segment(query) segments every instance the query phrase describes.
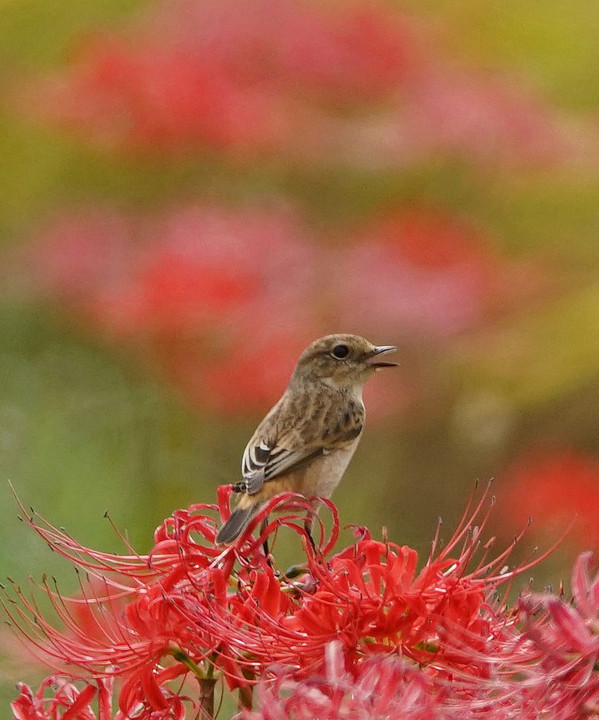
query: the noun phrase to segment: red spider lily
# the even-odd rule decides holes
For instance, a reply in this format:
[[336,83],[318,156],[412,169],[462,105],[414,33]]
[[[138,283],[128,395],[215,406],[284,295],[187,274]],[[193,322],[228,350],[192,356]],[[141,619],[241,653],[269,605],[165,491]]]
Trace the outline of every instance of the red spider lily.
[[370,99],[383,96],[405,77],[411,61],[411,33],[403,17],[390,15],[382,8],[357,4],[343,8],[317,7],[307,3],[295,3],[290,1],[254,0],[241,11],[228,2],[181,0],[177,5],[159,9],[157,15],[150,19],[150,33],[155,39],[166,27],[170,42],[188,48],[200,48],[215,59],[241,84],[249,83],[254,86],[275,87],[288,92],[293,88],[300,88],[302,92],[328,101],[346,99]]
[[[538,675],[533,691],[540,700],[557,714],[551,716],[578,719],[599,713],[599,572],[592,578],[589,572],[593,553],[588,552],[580,555],[575,564],[572,580],[573,605],[566,603],[563,598],[548,593],[525,595],[520,601],[523,612],[524,633],[543,651],[536,671]],[[560,692],[554,692],[557,686]]]
[[[334,317],[337,324],[355,324],[384,333],[426,328],[430,334],[452,334],[480,317],[498,271],[483,242],[447,217],[401,216],[363,235],[363,244],[327,256],[340,270],[325,281],[330,292],[314,292],[321,280],[322,254],[295,216],[283,211],[227,210],[209,206],[184,206],[151,219],[106,210],[67,215],[47,228],[30,259],[36,284],[106,338],[132,346],[198,405],[239,412],[240,396],[248,411],[261,410],[274,401],[285,385],[300,351],[314,335],[327,330],[320,317]],[[376,387],[370,390],[373,408],[378,408]],[[276,321],[262,322],[272,316],[272,307],[277,307]],[[343,278],[344,289],[334,287],[337,277]]]
[[98,38],[81,54],[68,79],[59,79],[39,89],[37,98],[50,116],[57,116],[64,127],[77,131],[83,128],[93,128],[95,142],[109,147],[126,145],[145,149],[187,146],[196,142],[215,149],[234,148],[241,152],[281,144],[276,140],[281,133],[275,105],[250,87],[244,88],[235,83],[223,69],[204,53],[180,48],[155,46],[148,48],[141,44],[137,47],[112,38]]
[[[292,688],[289,711],[304,697],[324,709],[317,717],[345,717],[357,701],[360,713],[397,713],[402,706],[409,717],[466,717],[500,718],[499,710],[524,713],[535,707],[555,709],[558,720],[579,716],[563,714],[562,709],[591,708],[596,699],[598,579],[590,580],[587,555],[578,560],[574,578],[574,600],[579,610],[569,609],[555,596],[526,596],[512,612],[493,595],[534,563],[507,570],[510,547],[489,560],[492,543],[481,544],[480,536],[489,515],[482,512],[486,494],[474,507],[469,505],[452,539],[440,550],[437,538],[423,568],[418,572],[416,551],[392,543],[374,541],[366,529],[358,529],[356,542],[340,552],[331,554],[338,532],[335,508],[327,501],[334,518],[332,535],[327,539],[309,501],[289,493],[273,499],[232,547],[214,547],[217,524],[229,515],[230,486],[219,490],[219,506],[199,505],[175,513],[157,529],[153,551],[142,557],[129,548],[127,555],[117,556],[84,548],[64,532],[30,515],[27,522],[55,549],[92,577],[79,596],[66,599],[44,581],[42,586],[65,629],[60,629],[39,610],[36,600],[17,587],[4,603],[11,621],[46,660],[56,667],[76,666],[74,675],[90,682],[81,692],[67,679],[54,698],[44,698],[50,679],[35,696],[24,685],[14,709],[16,720],[66,717],[93,720],[89,706],[95,691],[107,694],[111,681],[119,680],[119,710],[115,718],[182,718],[207,707],[189,685],[191,679],[210,689],[218,676],[244,693],[261,678],[265,717],[286,717],[276,706],[279,690]],[[306,558],[302,576],[296,580],[278,571],[262,550],[264,539],[274,540],[284,526],[302,536]],[[298,513],[311,513],[316,521],[318,544],[313,548]],[[547,689],[547,673],[561,682],[559,691]],[[283,669],[267,675],[273,664]]]
[[569,140],[557,121],[549,119],[540,101],[523,88],[496,77],[485,77],[451,68],[447,62],[420,65],[410,85],[410,101],[402,111],[402,119],[406,126],[406,133],[411,142],[433,154],[441,152],[449,153],[453,152],[485,163],[544,165],[573,154],[576,146]]
[[90,705],[98,692],[94,684],[86,684],[82,690],[75,685],[71,678],[67,679],[59,676],[50,676],[40,686],[35,695],[28,686],[22,683],[18,683],[19,697],[11,704],[14,720],[97,720],[108,720],[112,717],[109,697],[111,682],[99,681],[100,694],[99,703],[101,708],[98,716],[91,710]]
[[[338,277],[344,279],[343,293],[348,301],[346,306],[357,321],[374,323],[379,331],[391,327],[398,327],[406,333],[437,338],[450,336],[481,321],[496,292],[503,270],[498,259],[493,256],[486,238],[466,224],[428,208],[419,212],[397,214],[363,231],[358,241],[339,258],[341,268]],[[352,277],[352,283],[345,284],[346,277]]]
[[196,144],[241,155],[284,150],[305,155],[305,145],[322,149],[322,134],[330,124],[329,115],[313,98],[333,108],[336,104],[368,100],[388,93],[405,74],[408,38],[401,22],[372,7],[323,12],[306,4],[255,0],[242,9],[229,3],[173,2],[149,20],[136,43],[101,37],[83,51],[67,76],[39,89],[35,105],[69,128],[86,130],[85,136],[110,146],[174,149]]
[[[68,214],[47,227],[28,258],[36,285],[44,292],[110,341],[128,345],[199,406],[239,412],[241,398],[247,411],[263,410],[281,394],[300,351],[314,336],[344,325],[368,334],[401,333],[440,342],[481,320],[492,303],[506,299],[500,279],[513,273],[490,253],[487,241],[462,222],[434,211],[398,214],[362,232],[351,246],[325,252],[313,241],[319,237],[290,212],[281,210],[229,209],[212,206],[183,206],[149,218],[104,209]],[[392,404],[388,400],[389,386],[369,387],[369,405],[380,413],[384,407],[404,407],[410,394],[418,394],[418,382],[404,383]],[[332,275],[321,268],[336,267]]]
[[[589,573],[591,554],[586,552],[577,559],[573,575],[573,606],[568,606],[563,599],[549,593],[523,596],[519,604],[524,631],[508,653],[499,645],[486,645],[487,660],[497,653],[499,675],[467,682],[459,676],[447,677],[431,671],[431,666],[419,667],[397,657],[374,654],[355,667],[353,674],[347,672],[346,654],[341,641],[332,641],[325,653],[324,672],[301,681],[280,667],[275,669],[260,682],[257,694],[257,710],[243,714],[244,720],[277,720],[292,717],[301,720],[316,717],[326,720],[342,720],[346,718],[433,720],[503,720],[514,717],[533,720],[548,716],[555,720],[580,720],[596,715],[599,710],[599,643],[597,632],[599,625],[599,573],[593,578]],[[471,665],[477,665],[480,655],[476,653],[469,655]],[[478,640],[487,639],[483,630]]]
[[597,521],[599,514],[599,461],[597,457],[566,448],[548,453],[534,450],[514,463],[506,472],[506,485],[501,501],[503,515],[509,519],[513,527],[522,523],[527,516],[533,517],[536,532],[550,534],[558,525],[576,518],[569,537],[569,543],[576,542],[577,548],[586,547],[599,550],[599,527]]
[[314,261],[300,222],[289,213],[254,209],[230,210],[208,206],[184,206],[161,217],[146,218],[103,210],[76,213],[60,218],[45,231],[32,259],[39,283],[59,298],[85,312],[109,334],[123,337],[144,333],[156,335],[197,334],[234,320],[254,303],[262,303],[264,297],[276,300],[279,308],[298,301],[295,293],[306,291],[308,266]]
[[[64,598],[44,581],[43,587],[66,630],[59,630],[39,612],[36,601],[16,587],[17,600],[6,606],[13,623],[22,628],[32,645],[58,667],[66,662],[95,677],[122,677],[121,710],[129,709],[144,696],[156,711],[166,704],[164,685],[190,674],[202,679],[211,676],[215,667],[225,676],[231,688],[252,682],[273,662],[293,664],[299,676],[322,667],[324,648],[331,639],[342,638],[349,667],[374,652],[400,652],[436,667],[467,671],[465,656],[484,647],[481,637],[505,635],[510,625],[502,616],[498,622],[484,597],[514,574],[492,572],[505,561],[508,551],[468,572],[467,568],[479,543],[477,530],[469,535],[469,528],[482,509],[480,504],[467,514],[451,542],[441,552],[433,552],[421,573],[415,574],[416,552],[390,543],[376,542],[364,530],[356,544],[325,561],[336,538],[336,518],[332,538],[322,539],[316,554],[304,537],[307,556],[306,576],[298,583],[275,571],[262,552],[262,542],[284,525],[305,536],[305,530],[296,521],[298,510],[314,513],[309,503],[299,496],[286,495],[273,499],[234,546],[222,550],[213,545],[217,524],[213,518],[216,507],[200,505],[176,513],[158,529],[151,554],[116,556],[83,548],[66,534],[29,516],[29,522],[53,548],[87,572],[95,581],[76,598]],[[257,540],[250,533],[275,509],[284,515],[269,522]],[[230,489],[224,489],[220,496],[220,516],[227,516]],[[461,541],[465,545],[455,559],[451,555]],[[80,605],[91,605],[87,614],[79,612]]]
[[[311,568],[312,577],[317,579],[316,590],[304,600],[302,607],[285,623],[313,640],[302,651],[302,658],[322,659],[322,644],[338,638],[344,644],[347,658],[354,664],[371,653],[398,652],[424,665],[433,665],[439,672],[489,674],[493,656],[488,651],[490,645],[496,649],[513,641],[513,618],[497,612],[490,602],[490,595],[498,586],[509,581],[514,574],[503,567],[511,547],[489,562],[484,561],[491,546],[484,548],[483,559],[473,568],[469,569],[476,549],[481,549],[480,536],[481,528],[474,525],[483,507],[479,504],[470,515],[466,514],[452,539],[442,551],[433,550],[423,569],[416,574],[417,554],[410,548],[374,541],[365,530],[355,545],[334,556],[325,568],[319,564]],[[452,555],[462,541],[463,546],[456,556]],[[481,660],[473,665],[472,657],[477,654]],[[487,518],[481,518],[482,527]]]
[[[93,585],[84,588],[80,597],[64,598],[44,581],[42,586],[67,631],[57,630],[39,611],[35,599],[27,597],[20,588],[14,588],[20,604],[11,601],[8,613],[46,660],[55,665],[73,664],[97,677],[122,676],[125,680],[120,697],[123,713],[145,697],[155,710],[161,710],[166,702],[162,685],[189,673],[201,679],[210,675],[212,666],[222,660],[222,669],[232,686],[247,682],[242,669],[263,663],[264,647],[259,657],[246,660],[247,650],[235,635],[237,630],[269,613],[286,613],[290,606],[289,589],[276,581],[274,572],[261,551],[261,543],[251,539],[239,547],[220,550],[213,545],[217,525],[212,516],[217,508],[213,506],[196,506],[177,513],[157,530],[155,548],[146,557],[133,554],[118,557],[83,548],[63,532],[29,517],[29,521],[47,542],[94,578]],[[242,567],[233,574],[234,561],[242,559]],[[81,604],[92,606],[87,613],[80,613]],[[303,508],[311,509],[305,501],[300,501]],[[290,523],[284,518],[277,522]]]
[[[107,210],[75,213],[58,219],[45,232],[30,257],[34,281],[45,292],[109,340],[129,344],[199,405],[239,411],[239,398],[243,397],[246,410],[260,410],[274,401],[286,384],[300,350],[319,332],[315,318],[318,313],[311,274],[318,263],[318,253],[298,219],[288,212],[247,209],[229,210],[208,206],[185,206],[151,219]],[[276,320],[269,320],[276,306]],[[255,372],[247,372],[249,362]]]
[[535,100],[496,79],[448,69],[448,62],[431,51],[433,43],[416,30],[413,21],[387,7],[362,4],[327,8],[284,0],[253,0],[240,8],[236,3],[183,0],[156,11],[131,39],[99,38],[83,50],[65,76],[34,91],[33,111],[81,133],[85,140],[145,152],[185,149],[197,145],[242,157],[281,154],[306,162],[341,161],[379,166],[400,165],[440,152],[463,154],[476,161],[544,162],[573,153],[564,128]]
[[[162,696],[161,707],[157,710],[149,704],[148,697],[142,694],[139,698],[126,703],[126,708],[112,711],[114,683],[112,679],[97,678],[93,683],[87,681],[81,690],[72,678],[57,675],[48,677],[34,695],[28,686],[22,683],[18,684],[19,696],[11,705],[14,720],[128,720],[134,717],[143,720],[184,720],[189,717],[198,717],[198,705],[188,697],[180,693],[167,692]],[[121,691],[121,701],[125,696],[125,692]]]
[[[445,681],[398,656],[373,655],[365,660],[353,675],[346,672],[343,663],[343,652],[340,643],[331,642],[327,649],[324,672],[302,681],[296,679],[283,668],[275,668],[262,680],[257,689],[257,701],[255,711],[242,713],[241,720],[308,720],[316,717],[320,720],[504,720],[517,717],[522,720],[538,720],[543,717],[550,717],[554,720],[581,720],[596,709],[573,704],[557,706],[540,697],[525,681],[495,682],[492,686],[483,682],[464,686],[459,680]],[[557,686],[553,693],[563,699],[568,693]]]
[[429,680],[413,666],[397,657],[373,656],[365,660],[354,677],[345,671],[342,644],[333,640],[327,647],[324,673],[305,682],[299,682],[286,674],[282,668],[274,669],[258,687],[258,707],[256,711],[244,713],[243,720],[283,720],[289,718],[296,720],[343,720],[347,719],[390,720],[431,720],[442,717],[438,714],[440,708]]

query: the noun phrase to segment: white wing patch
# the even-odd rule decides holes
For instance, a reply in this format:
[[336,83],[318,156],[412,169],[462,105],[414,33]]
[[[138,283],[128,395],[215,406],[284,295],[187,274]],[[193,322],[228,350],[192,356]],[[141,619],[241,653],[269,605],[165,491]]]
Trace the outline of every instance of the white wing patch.
[[242,469],[243,481],[236,486],[237,490],[251,494],[257,493],[265,482],[282,474],[293,468],[297,468],[302,464],[311,460],[318,455],[323,454],[323,448],[317,448],[311,447],[293,450],[278,446],[270,447],[263,441],[256,445],[251,443],[246,447],[242,461]]

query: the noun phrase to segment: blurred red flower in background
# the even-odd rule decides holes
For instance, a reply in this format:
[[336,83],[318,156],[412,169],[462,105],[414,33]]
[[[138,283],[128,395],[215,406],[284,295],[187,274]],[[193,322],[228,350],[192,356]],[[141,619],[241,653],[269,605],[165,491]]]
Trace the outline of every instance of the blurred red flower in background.
[[533,531],[542,537],[555,536],[555,532],[573,522],[567,541],[575,544],[578,549],[591,548],[599,551],[599,458],[568,448],[549,451],[545,450],[534,450],[516,461],[507,469],[499,498],[500,508],[505,519],[503,525],[509,519],[510,528],[504,527],[507,533],[515,527],[520,527],[530,517],[533,521]]
[[505,163],[536,163],[556,160],[574,152],[565,126],[540,104],[506,82],[447,67],[447,61],[431,50],[435,43],[405,15],[382,6],[360,4],[330,7],[288,0],[252,0],[240,6],[234,2],[183,0],[159,8],[134,32],[132,40],[99,37],[83,46],[64,75],[31,90],[28,104],[32,113],[78,132],[86,142],[145,152],[182,150],[195,145],[242,157],[278,153],[311,162],[350,162],[374,167],[404,164],[440,153],[466,155],[470,160]]
[[301,3],[254,0],[243,7],[230,3],[182,1],[159,10],[146,21],[134,43],[101,36],[80,50],[70,73],[38,89],[41,111],[72,130],[83,130],[86,138],[111,146],[139,148],[147,151],[183,147],[196,143],[212,148],[231,150],[238,154],[285,149],[302,156],[304,143],[321,148],[323,140],[312,133],[329,113],[319,103],[368,101],[384,94],[404,75],[406,34],[389,15],[370,7],[325,12]]
[[362,231],[357,242],[346,249],[339,259],[339,271],[335,276],[338,282],[337,292],[347,300],[343,307],[356,321],[366,323],[382,333],[390,327],[409,336],[442,339],[469,328],[481,320],[497,293],[500,268],[499,259],[494,257],[487,238],[457,218],[424,208],[419,211],[399,213]]
[[438,62],[422,66],[410,86],[410,97],[401,112],[410,142],[420,148],[423,154],[457,153],[475,161],[491,164],[519,165],[526,164],[542,166],[573,155],[576,151],[575,143],[568,139],[565,124],[550,116],[548,109],[531,93],[527,92],[502,78],[482,76],[453,68]]
[[[455,218],[427,208],[397,214],[354,233],[340,247],[325,249],[318,232],[309,228],[296,214],[284,209],[231,208],[192,204],[148,216],[96,209],[63,215],[38,232],[40,239],[28,252],[26,262],[31,269],[35,291],[59,303],[85,326],[109,341],[137,349],[139,359],[160,372],[195,404],[227,412],[260,411],[276,400],[286,383],[300,351],[316,336],[341,329],[379,337],[388,342],[402,340],[445,343],[455,334],[476,326],[500,305],[511,305],[507,279],[519,270],[494,256],[484,235]],[[409,393],[399,380],[392,406],[395,413],[418,396],[418,382],[412,382]],[[384,383],[368,391],[375,413],[389,403]]]
[[413,52],[409,23],[399,14],[391,14],[381,6],[354,4],[345,7],[321,6],[311,3],[288,0],[252,0],[242,8],[231,2],[181,0],[168,6],[159,7],[147,24],[148,36],[154,40],[193,49],[200,49],[217,62],[239,83],[301,94],[311,93],[316,99],[357,101],[383,96],[407,75]]
[[318,250],[296,217],[286,211],[238,210],[201,206],[187,206],[154,218],[97,210],[62,216],[42,232],[28,259],[35,285],[105,339],[143,349],[139,355],[155,365],[194,402],[222,409],[261,409],[276,398],[284,386],[300,350],[314,337],[318,311],[317,294],[313,291],[314,269],[318,264]]
[[[166,214],[152,217],[97,209],[63,215],[41,233],[41,241],[34,246],[30,258],[38,285],[69,307],[82,314],[109,337],[126,338],[145,334],[168,337],[179,334],[197,335],[238,320],[241,313],[247,319],[270,302],[277,308],[277,318],[269,321],[285,325],[285,315],[299,299],[309,295],[310,270],[315,254],[299,221],[289,213],[254,209],[235,210],[208,206],[185,206]],[[256,321],[266,319],[256,313]]]
[[[446,342],[454,335],[477,326],[489,313],[510,306],[515,268],[497,257],[484,233],[446,212],[424,207],[390,211],[386,220],[368,221],[342,239],[343,249],[326,248],[326,239],[287,210],[185,204],[147,216],[98,208],[59,216],[29,257],[36,285],[109,341],[138,348],[138,357],[157,369],[195,404],[225,411],[261,411],[278,397],[302,348],[317,335],[339,330],[379,335],[385,341]],[[65,73],[32,89],[30,113],[80,133],[84,140],[145,153],[206,148],[218,154],[269,158],[276,154],[304,168],[313,163],[334,167],[347,162],[361,168],[398,167],[440,153],[464,153],[470,161],[546,161],[563,153],[568,145],[564,129],[538,102],[512,91],[508,84],[450,68],[409,16],[378,5],[325,6],[288,0],[251,0],[241,6],[229,1],[180,0],[156,7],[125,36],[107,35],[85,40]],[[391,403],[400,410],[419,396],[418,380],[410,378]],[[374,386],[369,392],[375,412],[382,406]]]
[[47,81],[34,93],[41,104],[39,111],[95,144],[111,147],[151,150],[186,147],[198,142],[210,149],[234,149],[241,154],[262,147],[277,146],[288,132],[275,104],[262,94],[234,83],[224,70],[209,57],[180,48],[148,47],[143,42],[136,46],[117,39],[104,37],[96,39],[80,51],[80,56],[68,77]]

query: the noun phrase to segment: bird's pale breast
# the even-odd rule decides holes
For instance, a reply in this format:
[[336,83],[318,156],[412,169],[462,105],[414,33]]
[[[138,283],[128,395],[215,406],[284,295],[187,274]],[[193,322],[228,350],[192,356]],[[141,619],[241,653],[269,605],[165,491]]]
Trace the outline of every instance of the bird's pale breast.
[[307,497],[314,496],[329,498],[339,483],[356,449],[359,439],[359,435],[352,443],[344,447],[328,452],[314,461],[310,466],[306,468],[304,476],[301,480],[301,493]]

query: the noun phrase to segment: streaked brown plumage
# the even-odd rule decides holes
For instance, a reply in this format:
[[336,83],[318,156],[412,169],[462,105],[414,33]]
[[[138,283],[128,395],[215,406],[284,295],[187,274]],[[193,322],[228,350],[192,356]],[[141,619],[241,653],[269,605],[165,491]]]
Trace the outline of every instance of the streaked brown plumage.
[[230,543],[236,539],[264,503],[274,496],[287,491],[297,492],[307,497],[329,497],[339,482],[356,448],[363,430],[365,413],[362,397],[363,384],[378,369],[396,364],[379,360],[382,354],[396,350],[395,346],[375,346],[358,335],[336,334],[320,338],[307,347],[300,357],[285,393],[259,425],[246,447],[242,461],[242,481],[234,486],[240,497],[235,510],[218,532],[217,543]]

